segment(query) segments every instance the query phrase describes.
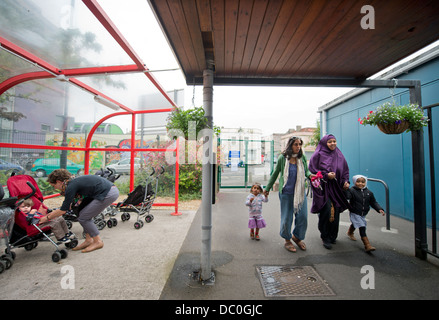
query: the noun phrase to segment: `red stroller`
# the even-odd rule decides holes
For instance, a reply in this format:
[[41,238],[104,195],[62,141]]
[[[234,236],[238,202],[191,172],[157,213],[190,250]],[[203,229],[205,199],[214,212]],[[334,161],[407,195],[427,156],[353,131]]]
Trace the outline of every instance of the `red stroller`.
[[11,251],[11,248],[9,240],[14,225],[15,217],[15,209],[25,200],[29,198],[34,194],[36,190],[30,182],[29,185],[33,191],[20,200],[16,197],[11,197],[3,200],[4,195],[4,191],[2,186],[0,186],[0,245],[3,241],[6,247],[5,254],[1,255],[0,260],[0,273],[7,269],[11,267],[15,258],[15,253]]
[[[39,241],[48,241],[52,243],[56,249],[52,256],[52,261],[56,262],[67,257],[67,251],[59,248],[57,242],[51,239],[52,234],[50,226],[38,227],[39,219],[30,214],[25,214],[17,210],[15,214],[15,223],[12,232],[10,243],[12,247],[23,247],[29,251],[37,247]],[[31,198],[35,204],[31,208],[39,210],[41,205],[44,209],[49,209],[43,203],[43,196],[34,178],[28,175],[14,175],[9,178],[7,182],[7,186],[11,197],[23,198],[31,192],[34,187],[35,189],[35,193]],[[76,237],[64,245],[70,249],[77,246],[78,242]],[[29,185],[28,181],[33,187],[32,189]]]

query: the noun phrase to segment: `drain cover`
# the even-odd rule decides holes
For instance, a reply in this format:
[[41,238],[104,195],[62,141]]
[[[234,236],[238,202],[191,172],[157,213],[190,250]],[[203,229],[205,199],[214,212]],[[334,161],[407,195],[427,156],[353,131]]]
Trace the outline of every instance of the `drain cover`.
[[317,273],[312,267],[308,266],[258,266],[257,269],[264,292],[266,297],[287,296],[324,296],[335,295],[328,285]]

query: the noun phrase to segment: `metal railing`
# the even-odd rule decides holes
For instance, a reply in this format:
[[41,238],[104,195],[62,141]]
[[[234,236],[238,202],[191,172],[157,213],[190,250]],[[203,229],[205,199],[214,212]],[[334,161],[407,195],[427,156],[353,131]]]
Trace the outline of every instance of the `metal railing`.
[[385,209],[386,215],[386,230],[390,230],[390,209],[389,192],[389,188],[387,184],[382,180],[368,177],[367,180],[370,181],[374,181],[383,184],[384,188],[385,188],[386,206],[386,211]]

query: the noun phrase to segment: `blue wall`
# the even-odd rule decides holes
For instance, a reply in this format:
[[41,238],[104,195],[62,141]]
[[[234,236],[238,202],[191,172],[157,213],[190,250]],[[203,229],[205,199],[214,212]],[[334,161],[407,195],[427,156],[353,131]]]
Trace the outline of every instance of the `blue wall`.
[[[367,91],[327,110],[326,119],[327,132],[336,135],[338,146],[345,156],[349,164],[351,180],[355,174],[362,174],[369,177],[383,180],[388,184],[390,192],[390,210],[391,214],[413,221],[413,187],[411,133],[404,133],[397,135],[387,135],[381,132],[377,127],[359,125],[358,118],[367,116],[367,113],[386,101],[391,101],[391,90],[387,88],[381,88]],[[439,102],[439,57],[420,66],[397,78],[411,80],[421,80],[422,88],[422,102],[424,106]],[[427,127],[424,127],[427,210],[427,217],[428,225],[431,225],[431,205],[430,182],[428,138]],[[435,159],[439,159],[439,107],[435,107],[432,118],[435,149]],[[381,183],[375,182],[369,182],[368,186],[375,194],[379,203],[385,208],[385,190]],[[393,94],[396,102],[403,104],[409,103],[409,89],[395,89]],[[438,160],[436,160],[435,172],[436,190],[436,199],[439,199],[439,167]],[[438,213],[439,208],[435,208]]]

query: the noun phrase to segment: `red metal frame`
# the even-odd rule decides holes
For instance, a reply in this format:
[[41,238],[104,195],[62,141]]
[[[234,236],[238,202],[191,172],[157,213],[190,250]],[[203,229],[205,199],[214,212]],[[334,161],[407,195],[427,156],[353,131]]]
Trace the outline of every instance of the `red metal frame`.
[[[177,156],[175,183],[175,202],[171,204],[169,203],[155,203],[156,206],[174,206],[175,208],[173,215],[179,215],[178,209],[179,177],[179,146],[178,141],[175,149],[162,149],[134,148],[135,144],[135,115],[143,113],[166,112],[172,111],[176,106],[175,102],[171,99],[164,89],[149,71],[148,69],[99,4],[97,0],[82,0],[92,13],[133,61],[134,65],[128,65],[97,67],[79,68],[61,70],[40,58],[2,37],[0,37],[0,46],[4,48],[8,51],[26,60],[44,70],[26,73],[14,76],[0,83],[0,95],[11,88],[23,82],[41,79],[56,78],[60,77],[60,80],[65,80],[89,92],[94,95],[98,95],[118,105],[124,112],[113,113],[103,118],[96,123],[90,131],[87,137],[85,148],[78,148],[7,143],[0,143],[0,147],[9,148],[85,151],[84,173],[89,174],[89,161],[90,151],[121,151],[120,149],[114,148],[107,149],[90,147],[91,142],[91,138],[99,125],[106,120],[114,116],[131,114],[132,120],[131,148],[122,150],[132,153],[139,151],[149,151],[162,152],[169,151],[176,152]],[[143,72],[147,77],[174,108],[152,110],[134,111],[113,99],[73,77],[82,76],[88,76],[97,74],[120,73],[127,73],[131,72]],[[134,177],[131,173],[130,178],[130,190],[134,189]],[[134,173],[134,156],[131,156],[130,170]],[[57,195],[52,195],[44,198],[53,197]]]

